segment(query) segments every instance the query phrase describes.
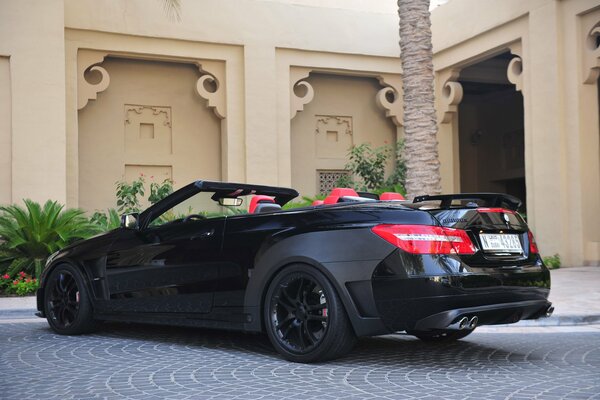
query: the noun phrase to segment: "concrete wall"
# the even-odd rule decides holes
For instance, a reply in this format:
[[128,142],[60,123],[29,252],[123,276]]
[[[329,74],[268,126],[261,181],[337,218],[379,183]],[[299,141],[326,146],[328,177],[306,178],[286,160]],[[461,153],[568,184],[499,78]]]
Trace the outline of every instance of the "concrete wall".
[[[64,6],[62,0],[0,1],[0,56],[4,57],[0,79],[3,84],[10,78],[10,85],[2,87],[3,96],[10,92],[10,107],[6,106],[6,97],[0,103],[0,113],[5,113],[10,109],[10,138],[12,158],[9,184],[5,175],[1,182],[10,186],[3,193],[11,192],[13,201],[29,198],[39,201],[55,199],[65,203],[66,197],[65,131],[65,115]],[[3,143],[7,143],[6,127],[2,126],[0,137]],[[10,58],[10,75],[6,76],[6,57]],[[9,151],[2,149],[3,155]]]

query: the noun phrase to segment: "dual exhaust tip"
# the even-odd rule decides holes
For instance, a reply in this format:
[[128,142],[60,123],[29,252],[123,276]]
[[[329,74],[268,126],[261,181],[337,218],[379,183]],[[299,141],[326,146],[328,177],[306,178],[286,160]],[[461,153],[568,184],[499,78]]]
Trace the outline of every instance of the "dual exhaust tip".
[[448,329],[464,330],[467,329],[471,330],[475,329],[478,323],[478,317],[476,316],[471,317],[473,318],[464,317],[462,318],[457,322],[448,326]]

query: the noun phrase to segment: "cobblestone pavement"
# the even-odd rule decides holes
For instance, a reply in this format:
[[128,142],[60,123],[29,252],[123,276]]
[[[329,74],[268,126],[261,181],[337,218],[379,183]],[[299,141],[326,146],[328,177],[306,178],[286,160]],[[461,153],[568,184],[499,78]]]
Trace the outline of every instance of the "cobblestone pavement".
[[91,335],[72,337],[55,335],[44,321],[0,321],[0,399],[168,399],[371,399],[375,398],[396,399],[533,399],[569,399],[600,398],[600,327],[574,328],[570,331],[535,329],[483,330],[458,343],[437,345],[423,343],[409,336],[399,335],[362,339],[352,355],[332,362],[315,365],[305,365],[286,362],[275,353],[264,336],[178,328],[152,327],[137,325],[109,325],[101,332]]

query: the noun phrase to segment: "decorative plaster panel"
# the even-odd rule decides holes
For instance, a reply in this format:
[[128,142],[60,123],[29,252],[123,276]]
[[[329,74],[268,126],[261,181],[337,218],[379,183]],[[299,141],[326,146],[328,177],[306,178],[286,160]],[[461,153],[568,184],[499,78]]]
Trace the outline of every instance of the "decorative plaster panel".
[[126,104],[124,107],[125,151],[128,154],[172,154],[171,107],[164,107]]
[[345,159],[349,150],[353,144],[353,124],[352,117],[348,116],[338,116],[316,115],[316,154],[317,158],[338,159]]
[[197,94],[208,102],[208,107],[212,109],[219,119],[226,119],[226,96],[224,66],[222,62],[210,61],[203,61],[196,64],[202,75],[198,80],[195,87]]

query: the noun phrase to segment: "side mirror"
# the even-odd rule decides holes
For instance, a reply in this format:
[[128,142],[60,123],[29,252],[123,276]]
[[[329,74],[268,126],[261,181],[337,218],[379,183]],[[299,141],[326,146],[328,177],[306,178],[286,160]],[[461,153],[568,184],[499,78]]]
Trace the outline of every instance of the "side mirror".
[[138,229],[139,227],[139,213],[130,213],[132,214],[127,214],[121,215],[121,227],[127,229]]
[[235,207],[242,205],[244,199],[240,198],[229,198],[225,197],[223,198],[219,198],[218,203],[222,206],[237,206]]

